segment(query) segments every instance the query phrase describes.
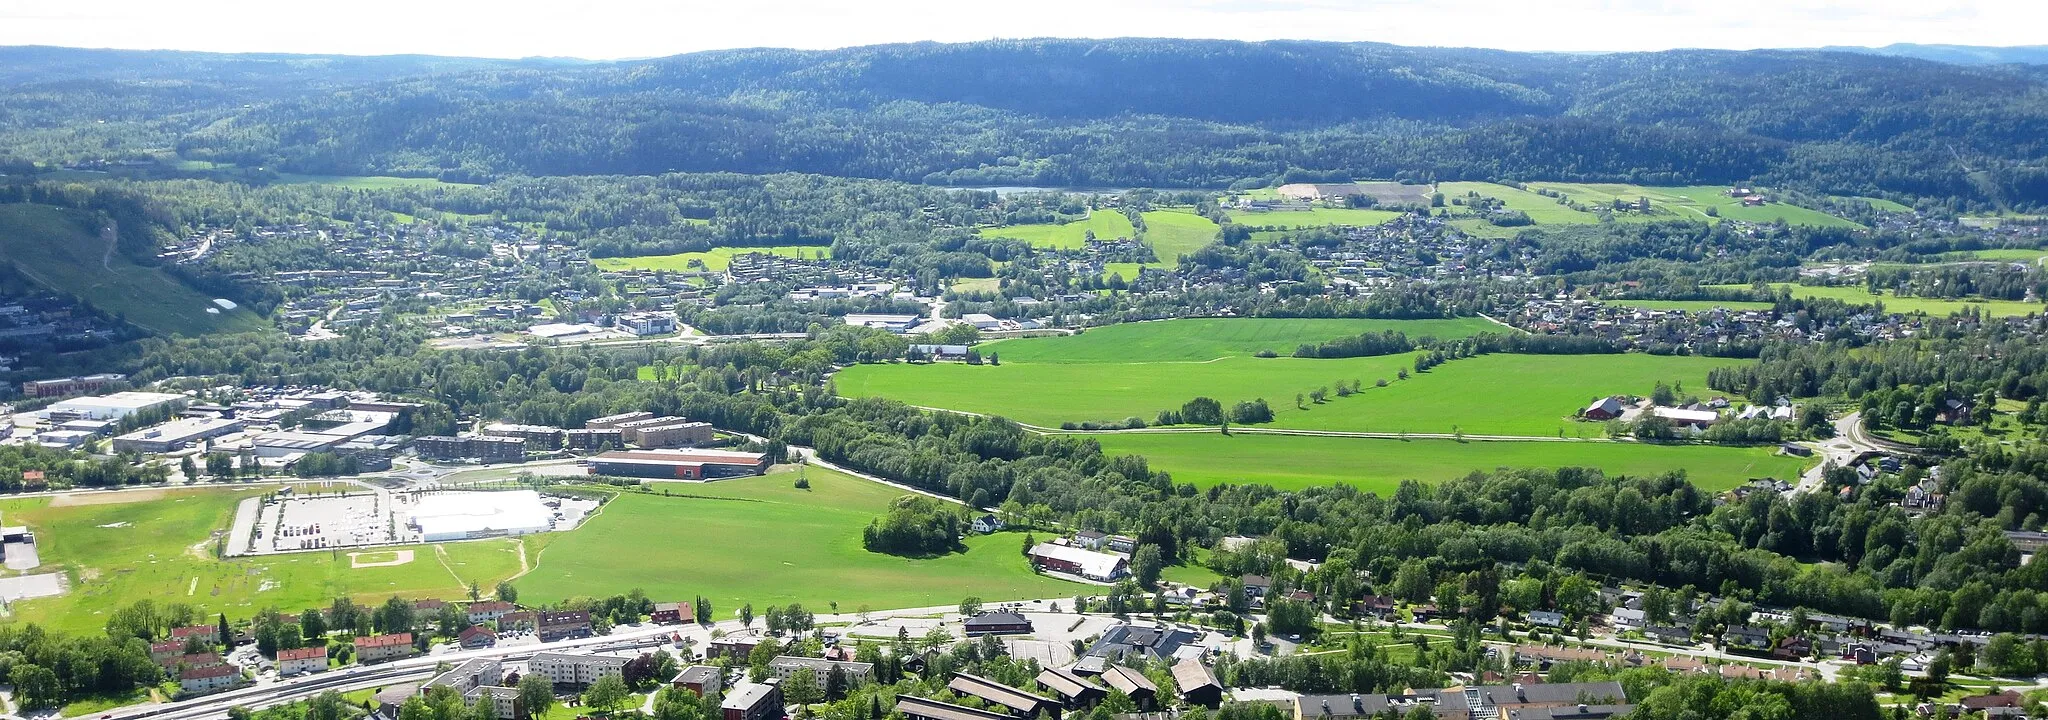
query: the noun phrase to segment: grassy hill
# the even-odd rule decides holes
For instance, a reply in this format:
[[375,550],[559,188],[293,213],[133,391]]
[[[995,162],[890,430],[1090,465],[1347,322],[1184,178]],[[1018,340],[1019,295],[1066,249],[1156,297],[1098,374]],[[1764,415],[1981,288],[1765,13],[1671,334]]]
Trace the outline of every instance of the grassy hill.
[[268,326],[262,318],[246,309],[221,310],[211,300],[160,269],[137,265],[112,251],[88,218],[78,212],[42,205],[0,204],[0,257],[33,281],[54,291],[75,296],[88,305],[155,333],[188,335],[261,329]]

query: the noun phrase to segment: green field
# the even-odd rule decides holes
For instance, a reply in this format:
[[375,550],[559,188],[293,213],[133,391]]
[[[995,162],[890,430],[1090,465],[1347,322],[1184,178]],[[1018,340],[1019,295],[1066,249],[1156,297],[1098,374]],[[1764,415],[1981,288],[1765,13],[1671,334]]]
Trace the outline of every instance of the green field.
[[[1592,398],[1617,393],[1648,394],[1659,381],[1675,384],[1690,392],[1708,394],[1705,377],[1709,369],[1743,362],[1717,358],[1636,354],[1563,356],[1497,354],[1454,361],[1401,382],[1396,373],[1412,366],[1412,355],[1318,360],[1314,359],[1233,357],[1204,362],[1051,363],[1014,361],[1005,356],[1000,366],[955,364],[854,366],[834,379],[840,392],[850,397],[883,396],[913,404],[1005,416],[1024,423],[1051,427],[1067,421],[1109,421],[1134,416],[1149,420],[1161,409],[1176,408],[1195,396],[1208,396],[1225,403],[1266,398],[1276,414],[1272,427],[1361,432],[1590,437],[1605,435],[1602,426],[1569,419]],[[1332,388],[1337,380],[1359,380],[1366,388],[1360,393],[1297,410],[1293,398],[1318,388]],[[1377,379],[1388,379],[1389,387],[1373,387]]]
[[1006,340],[982,346],[983,352],[998,352],[1003,362],[1045,363],[1196,362],[1236,356],[1249,356],[1263,349],[1289,356],[1299,344],[1319,342],[1371,332],[1396,330],[1418,339],[1422,337],[1459,338],[1483,332],[1508,332],[1506,328],[1481,318],[1422,320],[1237,318],[1195,318],[1112,325],[1089,329],[1079,335]]
[[1757,301],[1674,300],[1619,299],[1602,301],[1608,304],[1653,310],[1683,310],[1691,312],[1700,312],[1714,309],[1743,310],[1767,310],[1775,307],[1773,303]]
[[1176,481],[1206,487],[1228,483],[1263,483],[1282,489],[1347,484],[1388,496],[1404,478],[1434,483],[1500,467],[1549,468],[1570,466],[1595,467],[1611,475],[1652,475],[1683,469],[1697,486],[1710,490],[1728,489],[1756,477],[1773,477],[1795,482],[1808,460],[1775,454],[1775,448],[1740,448],[1697,445],[1651,445],[1615,442],[1460,442],[1453,440],[1409,440],[1209,433],[1197,434],[1122,433],[1095,435],[1107,455],[1137,454],[1146,457],[1151,468],[1170,472]]
[[1020,552],[1021,532],[969,537],[966,552],[930,559],[910,559],[868,552],[861,545],[862,528],[904,491],[813,467],[804,470],[811,489],[794,489],[795,468],[783,467],[771,475],[699,484],[663,484],[668,491],[698,498],[624,493],[578,531],[561,537],[549,546],[536,569],[518,583],[524,601],[543,602],[643,588],[654,598],[708,597],[720,618],[729,617],[743,603],[752,602],[758,612],[768,605],[801,602],[821,613],[834,601],[846,612],[865,605],[879,609],[954,604],[970,594],[992,600],[1068,596],[1081,586],[1033,574]]
[[1891,212],[1913,212],[1914,208],[1895,201],[1879,198],[1860,196],[1836,196],[1840,199],[1861,201],[1880,211]]
[[[1477,182],[1449,182],[1439,184],[1439,191],[1445,195],[1447,207],[1458,208],[1448,205],[1452,199],[1467,197],[1469,193],[1476,192],[1483,196],[1500,199],[1508,209],[1524,212],[1538,225],[1588,224],[1597,222],[1599,216],[1558,203],[1556,198],[1548,197],[1533,192],[1495,183]],[[1517,231],[1521,228],[1499,228],[1509,232]]]
[[[1679,217],[1702,220],[1711,219],[1705,209],[1713,207],[1719,218],[1760,223],[1782,220],[1789,224],[1831,227],[1861,227],[1856,223],[1810,209],[1775,201],[1765,205],[1754,207],[1744,206],[1739,199],[1727,196],[1727,187],[1710,185],[1665,187],[1621,184],[1535,182],[1525,185],[1532,189],[1547,189],[1565,194],[1574,202],[1582,204],[1607,204],[1617,199],[1630,202],[1646,196],[1655,208],[1661,208]],[[1623,215],[1630,218],[1642,216]]]
[[1134,237],[1137,231],[1123,212],[1113,209],[1099,209],[1091,212],[1087,219],[1063,224],[1032,224],[985,228],[980,231],[984,237],[996,237],[1020,240],[1036,246],[1058,248],[1080,248],[1085,246],[1087,232],[1092,231],[1097,239],[1105,241]]
[[1983,260],[2003,260],[2038,263],[2048,256],[2048,250],[2016,248],[2000,248],[1966,251],[1964,254],[1971,258]]
[[220,310],[209,297],[185,285],[160,269],[137,265],[117,253],[110,253],[97,228],[79,213],[44,205],[0,204],[0,261],[10,262],[32,281],[155,333],[188,335],[257,330],[269,327],[263,318],[243,308]]
[[414,178],[408,177],[374,176],[306,175],[300,174],[280,173],[279,182],[286,184],[313,184],[330,185],[353,189],[387,189],[421,187],[469,187],[473,184],[448,182],[433,178]]
[[701,271],[722,272],[728,268],[733,257],[749,253],[757,253],[810,259],[829,258],[830,248],[826,246],[774,246],[770,247],[722,247],[700,252],[689,252],[666,255],[617,258],[596,258],[591,261],[597,269],[604,271],[639,270],[662,270],[674,272],[700,271],[690,265],[692,261],[699,261],[705,266]]
[[[212,558],[212,532],[228,528],[238,500],[259,490],[208,489],[90,497],[95,504],[67,505],[45,497],[0,501],[8,522],[25,524],[36,533],[43,566],[35,572],[59,570],[71,575],[71,591],[65,596],[17,602],[12,618],[81,633],[102,627],[108,612],[141,599],[188,604],[207,614],[224,612],[231,617],[245,617],[270,605],[288,611],[326,605],[335,595],[348,594],[366,602],[393,595],[458,598],[467,580],[488,587],[519,572],[518,539],[409,547],[416,559],[403,565],[355,569],[346,553],[300,553],[224,561]],[[546,535],[526,538],[529,553],[545,544]]]
[[1796,298],[1829,298],[1857,304],[1882,302],[1887,311],[1905,313],[1922,313],[1938,316],[1946,316],[1967,308],[1974,308],[1994,316],[2019,316],[2042,312],[2044,308],[2042,304],[2003,300],[1923,298],[1917,297],[1898,297],[1888,293],[1873,296],[1865,288],[1858,286],[1810,286],[1776,282],[1773,288],[1789,288]]
[[1253,227],[1306,228],[1340,225],[1369,226],[1385,224],[1400,216],[1400,212],[1374,209],[1317,207],[1306,211],[1281,211],[1259,212],[1231,210],[1228,214],[1233,223]]
[[[1143,213],[1142,217],[1146,225],[1144,239],[1154,250],[1161,266],[1171,267],[1176,265],[1178,256],[1191,253],[1214,242],[1220,227],[1208,218],[1187,210],[1156,210]],[[1127,280],[1135,275],[1126,275]]]

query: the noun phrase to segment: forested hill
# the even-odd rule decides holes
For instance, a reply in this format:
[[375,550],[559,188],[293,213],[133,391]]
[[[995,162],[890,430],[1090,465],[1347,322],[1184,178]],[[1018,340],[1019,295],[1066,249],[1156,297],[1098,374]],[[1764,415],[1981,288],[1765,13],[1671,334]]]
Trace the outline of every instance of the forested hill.
[[97,72],[77,52],[17,56],[0,78],[11,91],[0,106],[0,155],[62,163],[175,151],[180,157],[311,173],[432,175],[455,178],[669,171],[804,172],[957,184],[1213,186],[1338,176],[1786,183],[1841,193],[1891,192],[2022,206],[2048,204],[2048,73],[2030,66],[1975,67],[1861,53],[1798,51],[1541,54],[1345,43],[1117,39],[890,45],[828,51],[734,50],[619,63],[438,60],[420,58],[310,59],[304,65],[266,56],[123,54]]

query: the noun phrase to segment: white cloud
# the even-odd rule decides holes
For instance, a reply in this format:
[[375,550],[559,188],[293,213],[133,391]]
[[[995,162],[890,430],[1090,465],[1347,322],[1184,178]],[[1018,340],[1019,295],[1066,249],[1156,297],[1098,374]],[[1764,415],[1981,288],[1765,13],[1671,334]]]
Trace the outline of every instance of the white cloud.
[[761,46],[815,48],[928,40],[954,42],[1006,37],[1192,37],[1254,40],[1301,39],[1536,50],[1654,50],[1678,47],[1750,48],[1885,44],[1903,42],[1997,45],[2048,44],[2048,3],[2037,0],[1774,0],[1765,3],[1680,0],[1036,0],[993,2],[918,0],[782,0],[775,2],[612,0],[361,0],[343,3],[227,0],[38,0],[0,0],[0,44],[359,54],[410,53],[512,57],[543,55],[601,59],[654,56],[710,49]]

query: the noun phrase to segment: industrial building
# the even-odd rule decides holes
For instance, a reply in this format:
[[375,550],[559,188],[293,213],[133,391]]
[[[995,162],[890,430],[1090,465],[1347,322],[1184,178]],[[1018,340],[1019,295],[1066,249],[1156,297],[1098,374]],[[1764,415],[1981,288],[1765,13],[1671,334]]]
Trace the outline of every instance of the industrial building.
[[607,452],[593,457],[591,461],[592,474],[655,479],[702,480],[714,478],[764,474],[771,463],[765,454],[701,449],[697,450],[659,450]]
[[119,436],[113,439],[114,452],[164,453],[185,448],[193,443],[234,432],[242,427],[240,420],[226,419],[188,419],[173,422]]
[[280,458],[322,452],[331,452],[345,441],[343,437],[300,432],[282,431],[267,433],[258,436],[253,440],[254,451],[259,458]]
[[81,419],[102,420],[118,420],[138,412],[168,406],[188,399],[182,395],[162,393],[127,391],[101,396],[75,398],[57,402],[37,412],[39,417],[53,421]]
[[552,513],[534,490],[493,492],[435,492],[416,495],[406,525],[415,530],[423,542],[433,542],[530,534],[553,529]]
[[23,395],[30,398],[60,397],[69,395],[98,392],[112,385],[126,381],[126,375],[117,373],[98,374],[45,380],[24,381],[20,387]]

